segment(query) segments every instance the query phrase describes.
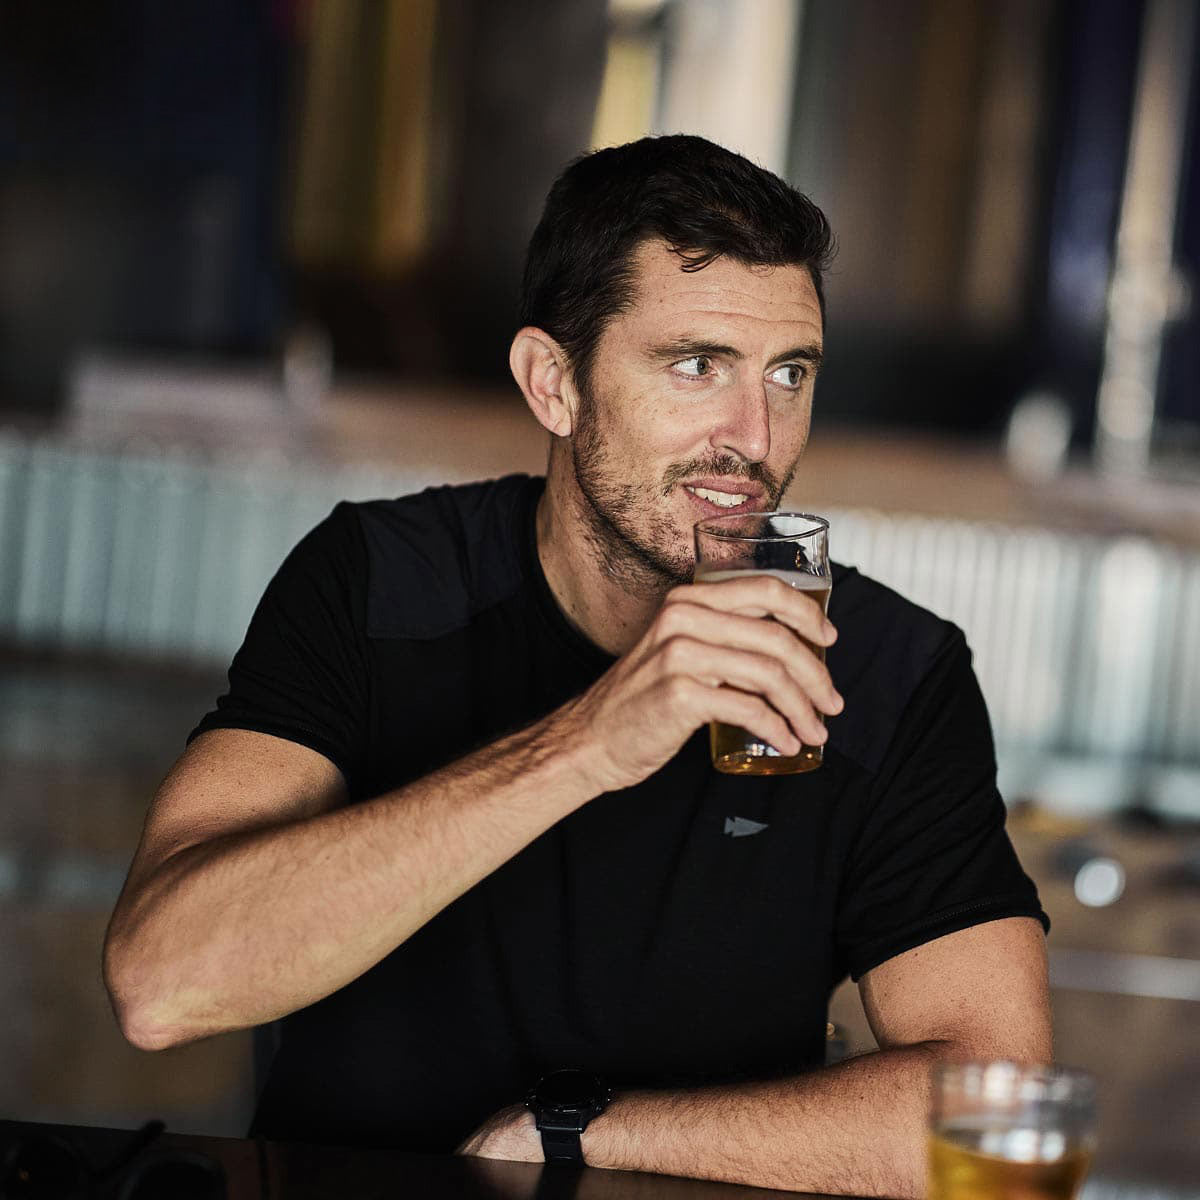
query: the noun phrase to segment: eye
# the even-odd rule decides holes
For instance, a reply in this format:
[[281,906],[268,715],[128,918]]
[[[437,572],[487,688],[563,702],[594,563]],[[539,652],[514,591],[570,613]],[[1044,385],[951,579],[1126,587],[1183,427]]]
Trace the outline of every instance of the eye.
[[802,385],[807,373],[806,368],[800,364],[790,363],[777,368],[770,376],[771,380],[789,389],[798,390]]
[[713,373],[713,366],[712,359],[706,355],[698,355],[674,364],[675,369],[688,376],[695,378],[705,377]]

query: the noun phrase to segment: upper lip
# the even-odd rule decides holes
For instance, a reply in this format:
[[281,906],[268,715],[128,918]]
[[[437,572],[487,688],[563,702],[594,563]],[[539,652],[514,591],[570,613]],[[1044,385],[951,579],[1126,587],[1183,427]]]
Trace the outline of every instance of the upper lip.
[[757,505],[765,498],[765,491],[761,485],[746,479],[734,479],[711,477],[702,479],[693,479],[684,481],[682,486],[694,489],[697,488],[737,495],[745,495],[749,501]]

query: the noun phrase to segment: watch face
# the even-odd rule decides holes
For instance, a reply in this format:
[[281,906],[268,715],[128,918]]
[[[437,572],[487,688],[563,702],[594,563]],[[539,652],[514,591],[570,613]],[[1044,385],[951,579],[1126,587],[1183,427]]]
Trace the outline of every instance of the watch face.
[[561,1109],[579,1109],[602,1106],[606,1098],[606,1089],[599,1079],[591,1073],[579,1070],[563,1070],[552,1073],[540,1080],[535,1090],[536,1100],[539,1106]]

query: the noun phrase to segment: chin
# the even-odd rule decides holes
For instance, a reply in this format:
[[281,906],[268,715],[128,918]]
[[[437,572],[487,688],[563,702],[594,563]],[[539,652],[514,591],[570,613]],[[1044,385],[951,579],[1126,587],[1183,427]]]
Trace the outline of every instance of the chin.
[[693,580],[695,562],[692,530],[690,525],[683,534],[670,542],[657,547],[653,556],[657,566],[674,584],[689,583]]

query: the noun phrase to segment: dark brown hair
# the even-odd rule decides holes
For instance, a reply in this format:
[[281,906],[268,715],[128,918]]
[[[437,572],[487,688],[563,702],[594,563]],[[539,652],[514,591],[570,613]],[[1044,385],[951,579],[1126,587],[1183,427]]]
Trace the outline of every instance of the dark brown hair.
[[661,239],[681,258],[683,271],[698,271],[724,254],[746,265],[799,265],[809,270],[824,320],[825,308],[822,281],[835,247],[826,216],[806,196],[742,156],[694,135],[652,137],[585,155],[573,161],[554,183],[528,249],[521,294],[521,322],[544,329],[565,349],[578,387],[587,392],[595,349],[608,319],[627,308],[634,299],[633,253],[646,240]]

